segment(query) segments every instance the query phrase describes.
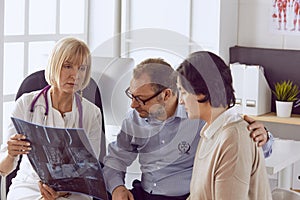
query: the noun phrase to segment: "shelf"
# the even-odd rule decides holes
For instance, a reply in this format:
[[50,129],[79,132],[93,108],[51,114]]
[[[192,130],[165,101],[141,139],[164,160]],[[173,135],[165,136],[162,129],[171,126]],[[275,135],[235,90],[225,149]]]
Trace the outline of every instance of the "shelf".
[[276,113],[273,112],[258,116],[249,116],[252,118],[258,121],[270,122],[277,123],[287,124],[294,125],[300,125],[300,115],[294,114],[290,117],[287,118],[283,117],[278,117],[277,118]]

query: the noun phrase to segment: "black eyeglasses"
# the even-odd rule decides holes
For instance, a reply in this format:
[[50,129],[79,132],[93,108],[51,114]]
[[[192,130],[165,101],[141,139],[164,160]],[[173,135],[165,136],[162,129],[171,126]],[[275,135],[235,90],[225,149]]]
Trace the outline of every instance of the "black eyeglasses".
[[159,95],[160,93],[166,89],[165,87],[158,91],[152,96],[144,100],[140,99],[138,96],[134,96],[129,90],[130,88],[129,87],[125,90],[125,94],[131,99],[133,99],[133,98],[140,104],[141,104],[145,105],[146,103],[147,102]]

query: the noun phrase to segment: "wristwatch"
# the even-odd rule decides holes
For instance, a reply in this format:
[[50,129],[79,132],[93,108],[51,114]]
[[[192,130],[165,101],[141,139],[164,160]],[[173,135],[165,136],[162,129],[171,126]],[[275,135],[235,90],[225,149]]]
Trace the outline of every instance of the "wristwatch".
[[264,128],[267,134],[267,141],[270,139],[271,135],[267,128],[265,126]]

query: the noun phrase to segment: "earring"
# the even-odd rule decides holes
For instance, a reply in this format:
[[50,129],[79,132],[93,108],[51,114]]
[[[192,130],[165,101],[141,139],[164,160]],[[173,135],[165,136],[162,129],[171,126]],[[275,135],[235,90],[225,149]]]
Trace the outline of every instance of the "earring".
[[184,102],[181,98],[179,100],[179,104],[184,104]]

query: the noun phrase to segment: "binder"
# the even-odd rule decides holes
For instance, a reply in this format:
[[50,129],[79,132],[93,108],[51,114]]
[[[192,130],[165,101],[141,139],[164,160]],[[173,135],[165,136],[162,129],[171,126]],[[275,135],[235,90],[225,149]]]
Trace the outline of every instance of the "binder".
[[266,113],[271,112],[271,97],[272,93],[268,83],[264,75],[264,71],[262,66],[256,65],[249,65],[237,63],[233,63],[235,64],[230,64],[230,67],[233,79],[233,87],[235,91],[236,101],[236,106],[237,110],[240,114],[255,115],[253,116],[261,115]]

